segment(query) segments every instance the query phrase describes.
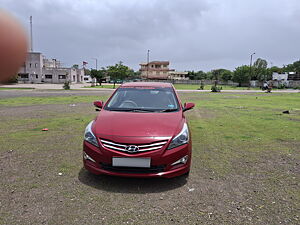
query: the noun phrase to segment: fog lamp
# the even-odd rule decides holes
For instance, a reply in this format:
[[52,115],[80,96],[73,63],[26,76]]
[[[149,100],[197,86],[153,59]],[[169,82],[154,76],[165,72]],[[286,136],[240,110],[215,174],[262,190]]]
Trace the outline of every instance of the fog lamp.
[[188,155],[185,156],[171,164],[173,166],[179,164],[186,164],[188,160],[189,156],[188,158]]
[[83,157],[85,160],[89,160],[95,163],[97,162],[94,160],[94,159],[84,152],[83,153]]

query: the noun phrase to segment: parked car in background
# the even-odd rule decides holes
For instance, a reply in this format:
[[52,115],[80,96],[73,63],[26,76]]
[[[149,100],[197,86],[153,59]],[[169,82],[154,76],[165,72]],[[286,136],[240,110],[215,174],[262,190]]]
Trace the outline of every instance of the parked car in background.
[[90,122],[86,128],[84,137],[83,150],[83,159],[84,167],[89,171],[95,174],[104,174],[117,176],[136,177],[165,177],[169,178],[189,173],[191,164],[192,146],[191,136],[185,116],[184,112],[193,108],[194,103],[185,103],[183,107],[178,97],[172,84],[166,83],[134,82],[122,84],[105,103],[95,100],[94,104],[100,111],[95,120]]

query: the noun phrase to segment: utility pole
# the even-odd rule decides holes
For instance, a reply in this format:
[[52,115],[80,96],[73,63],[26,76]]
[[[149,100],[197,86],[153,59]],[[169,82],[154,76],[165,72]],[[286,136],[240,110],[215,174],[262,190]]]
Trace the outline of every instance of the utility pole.
[[149,66],[149,56],[150,50],[148,50],[147,53],[147,78],[148,80]]
[[[97,58],[91,58],[95,60],[96,66],[96,72],[98,69],[98,62]],[[93,77],[91,86],[95,86],[95,82],[97,85],[96,81],[95,77],[94,79]]]
[[253,56],[255,53],[255,52],[251,54],[250,59],[250,71],[249,84],[249,89],[250,87],[250,83],[252,75],[252,60]]
[[95,60],[96,66],[96,71],[97,69],[97,58],[91,58]]
[[33,51],[33,40],[32,25],[32,16],[30,16],[30,36],[31,46],[30,49],[32,53]]

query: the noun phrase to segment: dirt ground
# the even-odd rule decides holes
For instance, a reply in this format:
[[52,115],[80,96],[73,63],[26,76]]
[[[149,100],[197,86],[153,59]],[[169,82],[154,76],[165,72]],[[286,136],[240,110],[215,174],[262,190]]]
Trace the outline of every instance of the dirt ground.
[[[74,105],[66,104],[39,104],[28,106],[0,106],[1,124],[0,135],[0,224],[159,224],[300,224],[300,191],[300,169],[299,154],[293,152],[286,154],[276,151],[271,152],[266,149],[259,152],[248,152],[234,146],[228,146],[240,156],[229,160],[225,162],[230,164],[230,173],[219,174],[211,168],[206,167],[206,160],[217,160],[223,152],[205,144],[201,145],[201,140],[195,140],[193,162],[191,173],[189,177],[181,177],[170,179],[135,179],[92,175],[82,168],[82,139],[85,126],[97,113],[90,102],[82,102]],[[46,96],[99,95],[99,98],[112,92],[80,92],[50,91],[14,91],[10,90],[0,92],[0,98],[13,98],[23,96],[37,97]],[[197,108],[186,116],[200,120],[205,118],[209,120],[217,117],[206,109],[202,110]],[[293,151],[299,149],[299,141],[288,143]],[[48,133],[40,130],[45,127],[49,128]]]

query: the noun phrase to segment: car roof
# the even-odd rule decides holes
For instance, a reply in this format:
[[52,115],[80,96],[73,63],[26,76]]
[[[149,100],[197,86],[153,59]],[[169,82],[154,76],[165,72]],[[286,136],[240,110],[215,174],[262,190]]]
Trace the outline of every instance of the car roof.
[[171,83],[155,82],[128,82],[130,83],[125,83],[120,86],[121,87],[172,87],[172,84]]

